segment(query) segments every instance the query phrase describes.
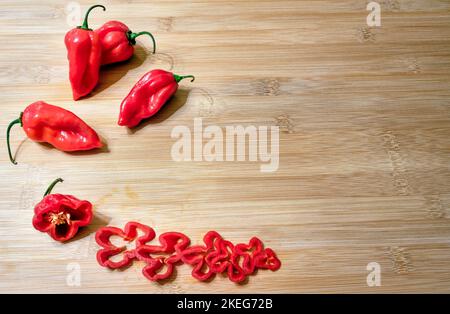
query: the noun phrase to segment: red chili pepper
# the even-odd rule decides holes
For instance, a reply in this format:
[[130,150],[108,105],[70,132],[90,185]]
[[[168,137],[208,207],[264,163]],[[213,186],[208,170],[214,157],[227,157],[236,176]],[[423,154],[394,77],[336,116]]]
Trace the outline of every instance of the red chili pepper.
[[238,255],[232,255],[232,257],[231,261],[228,265],[228,277],[232,282],[239,283],[243,282],[246,278],[246,274],[235,259]]
[[[180,261],[193,266],[191,275],[202,282],[213,278],[216,274],[226,272],[231,282],[241,283],[258,268],[276,270],[280,268],[281,264],[274,251],[269,248],[264,249],[261,241],[255,237],[251,238],[248,244],[240,243],[235,246],[229,241],[225,240],[216,231],[209,231],[203,238],[204,245],[189,246],[190,241],[188,237],[182,233],[172,232],[163,233],[159,237],[159,245],[148,244],[155,236],[153,229],[147,226],[132,222],[125,226],[125,232],[118,228],[112,227],[105,227],[99,230],[96,235],[96,240],[103,248],[97,252],[97,259],[100,265],[114,269],[128,266],[134,258],[147,263],[142,271],[143,275],[151,281],[157,281],[169,278],[173,273],[176,263]],[[137,239],[135,249],[126,251],[126,247],[115,247],[108,239],[113,235],[121,237],[130,242],[137,237],[136,227],[145,231],[145,235]],[[124,258],[118,262],[112,262],[109,257],[123,252]]]
[[10,130],[13,125],[20,124],[23,128],[28,137],[34,141],[41,142],[45,142],[49,143],[61,151],[76,151],[87,150],[102,147],[102,143],[96,132],[77,116],[71,112],[62,108],[48,104],[42,101],[38,101],[30,105],[21,113],[19,118],[11,122],[7,129],[7,144],[9,156],[12,163],[17,164],[12,155],[10,145]]
[[193,277],[200,281],[206,281],[212,278],[215,274],[213,270],[207,264],[203,258],[199,263],[195,264],[191,274]]
[[50,194],[54,186],[59,182],[63,182],[62,178],[58,178],[50,185],[44,195],[43,200],[38,203],[34,209],[34,216],[32,221],[34,228],[39,231],[48,233],[54,240],[62,242],[66,241],[74,237],[77,233],[80,227],[87,226],[91,221],[93,217],[92,208],[92,204],[88,201],[84,200],[80,200],[71,195],[54,194]]
[[[103,227],[98,230],[95,237],[96,241],[103,249],[100,249],[97,253],[97,260],[100,265],[111,269],[115,269],[125,267],[131,264],[131,263],[136,257],[136,249],[142,245],[154,239],[155,233],[151,227],[135,222],[128,222],[125,226],[124,230],[114,227]],[[112,244],[110,240],[111,236],[118,236],[122,238],[126,241],[130,242],[136,239],[136,245],[135,249],[127,250],[126,246],[118,247]],[[117,262],[110,260],[110,257],[123,253],[123,259]],[[138,235],[137,230],[141,230],[145,234],[135,239]]]
[[101,65],[104,65],[124,61],[130,59],[134,52],[134,46],[136,43],[136,38],[141,35],[148,35],[151,37],[153,44],[153,53],[155,53],[156,45],[154,37],[151,33],[145,31],[137,33],[132,32],[124,23],[117,21],[109,21],[96,30],[95,31],[98,36],[102,49]]
[[223,239],[217,232],[213,231],[208,231],[205,235],[203,239],[205,245],[197,245],[191,246],[182,251],[181,258],[182,261],[187,264],[194,265],[200,262],[204,259],[206,254],[216,248],[220,251],[220,246],[219,241]]
[[92,9],[100,7],[105,11],[105,7],[101,5],[95,5],[90,7],[86,13],[83,24],[69,31],[65,37],[65,44],[68,52],[69,68],[69,76],[72,88],[73,95],[73,99],[77,100],[88,94],[94,89],[98,82],[102,50],[98,36],[93,30],[88,27],[88,16]]
[[176,263],[181,259],[181,255],[184,250],[189,246],[190,240],[187,236],[181,233],[175,232],[167,232],[159,235],[159,241],[161,245],[150,245],[146,244],[139,246],[136,250],[136,255],[138,259],[144,261],[148,263],[153,259],[152,254],[173,254],[164,260],[167,262],[170,263]]
[[221,239],[219,241],[219,246],[220,248],[210,253],[205,256],[205,261],[214,273],[222,273],[227,270],[228,266],[229,266],[230,260],[234,250],[234,245],[229,241]]
[[135,85],[129,93],[121,103],[119,119],[118,124],[122,126],[133,127],[137,126],[142,120],[150,117],[157,113],[178,89],[178,83],[185,78],[192,78],[191,83],[195,79],[193,75],[181,76],[162,70],[152,70],[144,75]]
[[[216,231],[209,231],[203,238],[205,245],[200,245],[192,246],[184,250],[181,255],[181,259],[184,263],[189,264],[194,266],[191,274],[195,278],[201,281],[206,281],[213,277],[216,273],[220,273],[224,271],[228,265],[226,259],[227,254],[225,245],[232,244],[227,241],[225,242],[221,236]],[[224,251],[226,255],[223,262],[224,257]]]
[[255,256],[255,265],[257,268],[268,269],[274,271],[278,270],[281,266],[281,262],[278,258],[273,250],[269,248],[266,248],[265,250]]
[[[173,273],[174,267],[173,263],[168,263],[163,259],[165,258],[153,258],[155,259],[151,259],[143,269],[142,272],[145,277],[151,281],[155,281],[164,280],[170,277]],[[166,266],[166,271],[162,273],[160,273],[161,269],[165,268],[163,267]]]
[[[168,232],[160,235],[159,238],[160,245],[142,245],[136,248],[136,257],[140,260],[146,262],[147,264],[142,271],[143,275],[148,279],[152,281],[163,280],[168,278],[172,275],[175,263],[181,259],[181,252],[189,245],[190,241],[188,237],[181,233],[173,232]],[[155,257],[151,254],[163,254],[172,254],[167,257]],[[165,265],[167,270],[163,273],[158,273]]]
[[255,269],[255,256],[259,255],[263,250],[263,243],[256,237],[250,238],[249,245],[242,243],[238,244],[234,247],[233,258],[232,256],[233,261],[239,263],[239,259],[242,257],[243,261],[242,262],[241,268],[246,275],[252,274]]

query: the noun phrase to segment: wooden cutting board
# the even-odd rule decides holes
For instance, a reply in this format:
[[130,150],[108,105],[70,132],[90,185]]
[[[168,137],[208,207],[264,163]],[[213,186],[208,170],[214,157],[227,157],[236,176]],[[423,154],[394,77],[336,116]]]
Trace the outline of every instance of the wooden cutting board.
[[[157,38],[157,54],[151,55],[151,41],[143,36],[138,39],[135,56],[128,62],[102,69],[100,83],[91,97],[75,102],[71,99],[64,35],[69,28],[65,1],[33,1],[3,0],[0,5],[0,81],[1,107],[0,122],[2,150],[0,157],[0,292],[228,292],[232,293],[257,292],[450,292],[450,2],[434,0],[422,1],[381,0],[381,27],[368,27],[366,1],[184,1],[98,1],[108,8],[91,12],[90,25],[95,28],[109,20],[122,20],[134,31],[150,30]],[[153,226],[157,233],[176,231],[187,233],[196,244],[208,230],[215,229],[232,242],[244,242],[255,235],[277,252],[283,264],[279,272],[260,271],[243,285],[237,285],[220,276],[205,284],[190,277],[191,267],[183,264],[165,284],[150,283],[140,274],[143,264],[137,263],[125,271],[110,271],[97,265],[94,232],[103,225],[122,226],[132,219]],[[178,125],[193,129],[194,118],[201,118],[205,126],[279,126],[279,169],[274,172],[260,172],[260,162],[240,161],[173,161],[171,131]],[[39,99],[71,110],[95,128],[107,144],[107,149],[84,153],[65,153],[28,140],[18,125],[13,129],[11,140],[19,165],[9,163],[5,142],[5,128],[29,104]],[[34,205],[39,202],[48,184],[58,176],[66,179],[53,190],[92,201],[97,218],[72,242],[60,245],[31,227]],[[197,76],[195,82],[183,81],[175,98],[155,117],[132,131],[116,125],[120,102],[143,73],[156,68]],[[380,286],[368,286],[367,276],[380,279]],[[79,1],[83,13],[93,1]],[[79,271],[80,286],[71,279]]]

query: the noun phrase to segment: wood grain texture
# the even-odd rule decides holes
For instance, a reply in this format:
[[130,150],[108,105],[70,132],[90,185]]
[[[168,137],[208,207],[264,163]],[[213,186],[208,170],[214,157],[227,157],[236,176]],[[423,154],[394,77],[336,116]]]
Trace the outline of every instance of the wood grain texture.
[[[139,37],[135,58],[126,63],[102,69],[100,83],[91,97],[76,102],[72,101],[63,36],[70,27],[66,24],[65,1],[47,0],[35,1],[3,0],[0,5],[0,92],[2,99],[0,119],[0,172],[0,292],[232,292],[450,292],[450,1],[382,0],[382,27],[370,29],[366,24],[366,0],[326,1],[250,1],[120,0],[100,1],[108,10],[90,15],[90,26],[97,27],[108,20],[122,20],[134,30],[150,30],[158,42],[158,54],[150,55],[150,41]],[[206,231],[216,229],[233,242],[245,241],[255,234],[278,253],[283,265],[279,272],[261,271],[244,285],[236,285],[221,277],[204,284],[190,277],[190,266],[180,266],[174,279],[162,285],[149,282],[140,274],[142,263],[122,272],[111,272],[97,265],[94,231],[105,224],[121,226],[132,219],[154,226],[158,233],[175,230],[186,233],[197,243]],[[280,168],[275,173],[261,173],[256,162],[174,162],[170,156],[172,127],[179,125],[192,126],[194,117],[202,117],[205,125],[278,125],[280,129]],[[27,140],[18,126],[12,132],[12,146],[17,152],[18,166],[11,165],[6,154],[5,129],[26,105],[40,99],[73,111],[96,129],[108,144],[108,152],[69,154]],[[54,192],[73,194],[93,202],[96,214],[95,222],[73,242],[60,245],[31,227],[33,209],[49,182],[58,176],[66,179]],[[197,76],[195,83],[183,82],[177,95],[160,114],[131,133],[116,124],[120,102],[138,78],[154,67]],[[377,261],[381,266],[381,287],[366,286],[366,264]],[[68,263],[81,265],[81,287],[66,285]],[[79,1],[84,11],[92,1]]]

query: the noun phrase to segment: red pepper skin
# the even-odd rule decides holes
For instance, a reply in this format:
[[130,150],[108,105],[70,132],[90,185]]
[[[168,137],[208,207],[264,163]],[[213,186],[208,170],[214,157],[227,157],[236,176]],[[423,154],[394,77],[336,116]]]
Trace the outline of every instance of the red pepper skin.
[[102,143],[98,135],[93,129],[77,116],[73,113],[60,107],[54,106],[41,101],[38,101],[28,106],[21,114],[19,119],[14,120],[9,126],[7,130],[7,143],[11,161],[16,163],[12,156],[9,144],[9,131],[14,124],[21,123],[26,134],[31,140],[38,142],[46,142],[58,149],[62,151],[78,151],[89,150],[102,147]]
[[160,235],[159,237],[159,241],[161,245],[147,245],[147,244],[139,246],[136,250],[136,255],[139,260],[144,261],[148,263],[152,262],[155,258],[150,255],[154,254],[159,254],[163,253],[171,255],[164,260],[168,263],[176,263],[181,259],[182,253],[190,244],[190,239],[185,235],[181,233],[175,232],[168,232]]
[[102,50],[98,36],[92,29],[88,28],[87,19],[90,12],[93,8],[102,7],[104,11],[106,7],[99,5],[93,6],[87,11],[83,25],[68,31],[65,37],[65,44],[68,52],[67,56],[69,61],[69,77],[71,84],[73,95],[73,99],[77,100],[88,94],[94,89],[98,82]]
[[[159,238],[160,245],[142,245],[136,248],[136,257],[140,260],[146,262],[147,264],[142,271],[143,275],[148,279],[152,281],[164,280],[168,278],[172,275],[175,263],[177,263],[181,258],[182,251],[188,247],[190,240],[186,235],[176,232],[168,232],[160,235]],[[153,257],[152,254],[162,254],[160,253],[171,254],[169,257]],[[164,273],[157,272],[164,267],[166,265],[166,272]]]
[[136,37],[145,34],[149,35],[153,42],[153,53],[155,53],[155,48],[156,46],[154,38],[151,33],[145,32],[133,33],[124,23],[117,21],[109,21],[94,31],[98,36],[102,49],[101,64],[103,65],[125,61],[131,58],[134,52],[134,46],[136,43]]
[[229,241],[221,239],[219,243],[220,248],[210,253],[205,256],[205,261],[214,273],[222,273],[226,271],[229,265],[231,257],[233,253],[234,249],[234,245]]
[[255,269],[255,257],[263,252],[263,243],[256,237],[250,238],[249,245],[241,243],[235,246],[233,254],[234,254],[232,260],[237,261],[241,258],[243,259],[242,263],[241,268],[246,275],[249,275],[253,273]]
[[[169,263],[165,262],[163,258],[155,258],[157,259],[153,259],[143,268],[142,272],[143,274],[148,280],[153,281],[157,281],[164,280],[170,277],[173,273],[174,267],[173,263]],[[162,273],[157,272],[164,267],[165,264],[166,266],[166,272]]]
[[150,117],[157,113],[178,89],[178,83],[183,79],[189,77],[194,81],[194,76],[181,76],[162,70],[152,70],[144,75],[135,85],[129,93],[121,103],[119,118],[118,123],[121,126],[126,126],[130,128],[137,126],[142,120]]
[[246,275],[242,268],[240,267],[238,263],[235,259],[238,255],[232,255],[232,259],[228,266],[228,272],[227,270],[228,277],[231,281],[237,283],[241,283],[246,279]]
[[[214,231],[207,232],[203,238],[204,245],[190,245],[190,240],[186,235],[176,232],[165,232],[158,237],[159,244],[146,244],[154,239],[155,234],[152,228],[133,222],[126,224],[125,231],[114,227],[103,227],[96,233],[96,242],[104,248],[97,252],[97,259],[100,265],[114,269],[128,266],[135,258],[146,263],[141,273],[150,281],[159,281],[167,279],[173,274],[176,264],[180,261],[193,266],[191,275],[199,281],[207,281],[213,278],[218,273],[226,273],[230,281],[237,283],[244,283],[249,275],[253,274],[256,269],[269,269],[273,271],[280,269],[281,264],[274,251],[269,248],[264,249],[263,243],[256,237],[251,238],[249,243],[241,243],[236,245],[222,238],[220,234]],[[144,231],[144,235],[136,240],[136,247],[130,251],[123,247],[116,247],[109,240],[112,235],[120,236],[129,242],[137,237],[136,227]],[[123,259],[118,262],[112,262],[109,257],[123,252]]]
[[93,129],[77,116],[66,109],[48,104],[42,101],[38,101],[28,106],[24,111],[22,117],[22,124],[25,132],[30,139],[39,142],[46,142],[51,144],[56,148],[62,151],[72,151],[89,150],[102,147],[102,143],[98,135]]
[[[99,229],[96,233],[95,238],[98,245],[102,247],[97,253],[97,260],[100,265],[112,269],[116,269],[125,267],[131,264],[131,263],[136,257],[136,249],[137,248],[154,239],[155,233],[151,227],[135,222],[128,222],[126,225],[124,230],[114,227],[104,227]],[[112,244],[110,240],[111,236],[118,236],[129,242],[136,240],[136,248],[128,251],[126,247],[118,247]],[[117,262],[111,261],[109,257],[123,253],[123,259]],[[137,231],[138,229],[144,232],[144,234],[136,239],[137,235],[138,235]]]
[[64,242],[74,237],[77,233],[80,227],[87,226],[91,222],[93,217],[92,208],[92,204],[88,201],[84,200],[80,200],[71,195],[53,194],[49,194],[54,185],[58,182],[62,182],[62,179],[56,179],[49,188],[41,201],[34,207],[34,216],[32,222],[35,229],[39,231],[48,233],[53,239],[60,242]]
[[204,259],[202,259],[199,263],[195,264],[191,274],[193,277],[200,281],[206,281],[212,279],[215,275],[214,271],[208,266]]
[[198,245],[192,246],[184,250],[181,255],[181,260],[187,264],[193,265],[192,276],[200,281],[206,281],[212,278],[217,273],[223,272],[228,266],[227,255],[228,257],[227,245],[232,245],[231,242],[225,241],[216,231],[208,231],[203,238],[205,245]]
[[254,260],[255,265],[257,268],[266,269],[270,269],[271,271],[275,271],[279,269],[281,266],[281,262],[278,258],[276,254],[272,249],[268,248],[265,249],[260,253],[255,256],[255,262]]

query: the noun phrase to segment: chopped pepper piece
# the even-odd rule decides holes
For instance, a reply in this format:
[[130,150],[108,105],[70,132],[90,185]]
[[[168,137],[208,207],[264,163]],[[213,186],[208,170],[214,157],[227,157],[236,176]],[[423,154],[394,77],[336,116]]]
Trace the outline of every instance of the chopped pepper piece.
[[[116,269],[129,266],[136,257],[136,249],[140,246],[154,239],[155,233],[151,227],[135,222],[128,222],[125,226],[124,230],[116,227],[104,227],[99,229],[96,233],[95,237],[96,241],[103,249],[100,249],[97,253],[97,260],[100,265],[112,269]],[[136,248],[127,250],[126,246],[118,247],[111,243],[110,237],[115,236],[120,237],[126,241],[131,242],[136,239]],[[110,259],[113,256],[120,254],[123,253],[123,257],[120,261],[115,262]],[[138,237],[138,230],[143,231],[144,235]]]

